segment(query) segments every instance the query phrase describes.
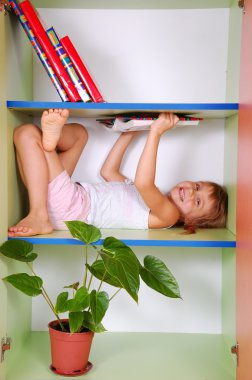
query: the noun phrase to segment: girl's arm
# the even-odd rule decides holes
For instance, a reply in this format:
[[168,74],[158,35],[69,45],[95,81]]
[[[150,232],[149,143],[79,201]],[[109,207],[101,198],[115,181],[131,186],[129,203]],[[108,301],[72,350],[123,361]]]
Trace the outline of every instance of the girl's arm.
[[150,208],[151,214],[157,218],[160,222],[164,222],[167,226],[176,223],[179,217],[179,213],[175,205],[170,201],[166,195],[162,194],[155,184],[156,166],[157,155],[160,139],[163,133],[173,128],[179,120],[176,115],[169,113],[162,113],[156,121],[152,125],[143,151],[138,164],[134,183],[148,207]]
[[120,171],[122,160],[127,149],[130,144],[134,138],[139,132],[131,131],[133,132],[125,132],[121,134],[115,143],[108,155],[101,169],[100,173],[103,178],[107,181],[118,181],[123,182],[126,178]]

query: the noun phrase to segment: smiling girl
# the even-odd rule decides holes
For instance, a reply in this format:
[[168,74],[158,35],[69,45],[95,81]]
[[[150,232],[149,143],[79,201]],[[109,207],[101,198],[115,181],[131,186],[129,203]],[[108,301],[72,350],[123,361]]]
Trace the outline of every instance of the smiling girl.
[[[145,215],[145,228],[161,228],[173,226],[178,223],[192,226],[209,227],[224,227],[226,223],[227,209],[227,194],[223,187],[213,182],[196,182],[186,181],[176,185],[168,194],[162,194],[155,184],[156,163],[158,148],[161,136],[166,132],[174,127],[179,120],[177,116],[171,113],[161,113],[159,117],[151,126],[149,134],[144,148],[138,164],[134,181],[134,185],[140,194],[147,208]],[[120,167],[123,155],[133,137],[136,132],[122,133],[115,144],[102,167],[101,174],[106,181],[125,181],[126,179],[120,172]],[[144,221],[144,213],[142,215]]]
[[64,221],[71,220],[81,220],[101,228],[118,228],[149,229],[166,228],[181,223],[187,226],[212,227],[225,227],[227,212],[227,193],[221,186],[211,182],[183,182],[173,187],[168,194],[164,194],[155,186],[156,164],[159,143],[162,135],[174,127],[179,120],[177,116],[171,113],[161,113],[151,126],[150,131],[137,167],[134,183],[128,180],[120,171],[121,163],[126,150],[138,132],[129,132],[121,134],[112,148],[101,169],[101,174],[105,181],[97,184],[75,183],[70,178],[81,154],[88,140],[87,130],[80,124],[65,124],[69,115],[68,110],[51,110],[43,112],[41,120],[41,130],[33,124],[27,124],[16,128],[14,135],[14,141],[20,173],[29,195],[29,212],[27,216],[9,229],[8,236],[29,236],[49,233],[54,229],[62,230],[67,228]]

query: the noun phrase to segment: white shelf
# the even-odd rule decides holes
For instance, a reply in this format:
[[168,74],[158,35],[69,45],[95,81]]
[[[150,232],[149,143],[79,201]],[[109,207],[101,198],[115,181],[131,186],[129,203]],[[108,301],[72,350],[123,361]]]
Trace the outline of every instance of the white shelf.
[[205,118],[224,118],[236,114],[239,107],[237,103],[89,103],[55,102],[21,101],[9,100],[7,103],[7,108],[19,111],[36,116],[40,115],[43,110],[51,108],[66,108],[70,110],[71,116],[84,117],[94,117],[106,115],[111,115],[136,112],[154,112],[159,113],[162,111],[170,111],[175,113]]
[[[235,235],[225,228],[215,229],[198,229],[195,234],[183,234],[184,230],[181,228],[172,228],[170,229],[140,230],[120,229],[102,229],[102,239],[97,242],[97,245],[101,244],[104,238],[109,236],[113,236],[123,241],[126,245],[133,246],[180,247],[195,247],[230,248],[235,248],[236,244]],[[55,231],[51,234],[45,235],[39,235],[31,237],[21,238],[34,244],[65,245],[83,245],[80,241],[73,238],[68,231]]]
[[97,9],[95,8],[104,9],[175,9],[214,8],[229,8],[233,1],[231,0],[189,0],[156,0],[154,3],[153,0],[132,0],[122,1],[118,2],[118,0],[92,0],[92,2],[89,0],[72,0],[70,3],[69,0],[33,0],[34,6],[38,8],[76,8]]
[[[235,380],[235,361],[230,350],[226,347],[222,335],[208,334],[179,334],[157,333],[107,333],[96,334],[93,341],[90,358],[93,368],[86,374],[78,377],[79,379],[94,380],[151,380],[155,379],[162,380]],[[18,355],[18,367],[14,361],[7,376],[7,380],[54,380],[60,377],[50,371],[49,366],[51,364],[49,342],[49,334],[45,332],[33,332],[23,346],[21,351]]]

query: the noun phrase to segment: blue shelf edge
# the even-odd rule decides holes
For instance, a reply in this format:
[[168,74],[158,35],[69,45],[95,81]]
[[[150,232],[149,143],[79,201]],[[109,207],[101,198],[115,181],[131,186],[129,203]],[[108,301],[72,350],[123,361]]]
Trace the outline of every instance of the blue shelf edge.
[[229,110],[238,111],[239,107],[239,103],[87,103],[79,102],[75,103],[69,102],[53,102],[31,101],[21,101],[7,100],[7,108],[33,108],[31,109],[56,108],[81,109],[94,110],[117,110],[121,109],[126,110],[161,110],[204,110]]
[[[236,248],[236,241],[215,241],[177,240],[145,240],[125,239],[121,239],[125,244],[129,246],[158,247],[189,247],[212,248]],[[31,237],[21,238],[21,239],[37,245],[85,245],[81,241],[71,238],[47,238]],[[102,245],[104,240],[105,239],[101,239],[94,243],[94,245]],[[9,240],[15,239],[17,238],[9,238]]]

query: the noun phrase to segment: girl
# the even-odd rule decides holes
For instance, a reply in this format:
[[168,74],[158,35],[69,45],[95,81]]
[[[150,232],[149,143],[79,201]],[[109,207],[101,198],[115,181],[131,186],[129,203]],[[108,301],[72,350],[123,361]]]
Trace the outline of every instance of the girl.
[[171,113],[161,113],[159,117],[152,125],[137,167],[134,184],[124,177],[120,172],[120,167],[124,153],[137,132],[122,133],[114,145],[102,167],[101,174],[106,182],[95,185],[84,183],[74,183],[70,179],[83,149],[87,143],[88,137],[86,129],[81,124],[65,124],[69,115],[68,109],[43,111],[41,122],[42,131],[33,124],[27,124],[16,128],[14,135],[14,141],[20,173],[29,195],[29,214],[17,224],[9,228],[9,236],[29,236],[49,233],[54,229],[67,229],[63,221],[70,220],[81,220],[101,228],[137,228],[141,229],[170,227],[178,223],[192,226],[209,227],[225,227],[227,211],[227,194],[221,186],[211,182],[196,182],[186,181],[177,185],[167,194],[161,193],[155,184],[156,160],[161,135],[174,127],[179,120],[177,116]]

